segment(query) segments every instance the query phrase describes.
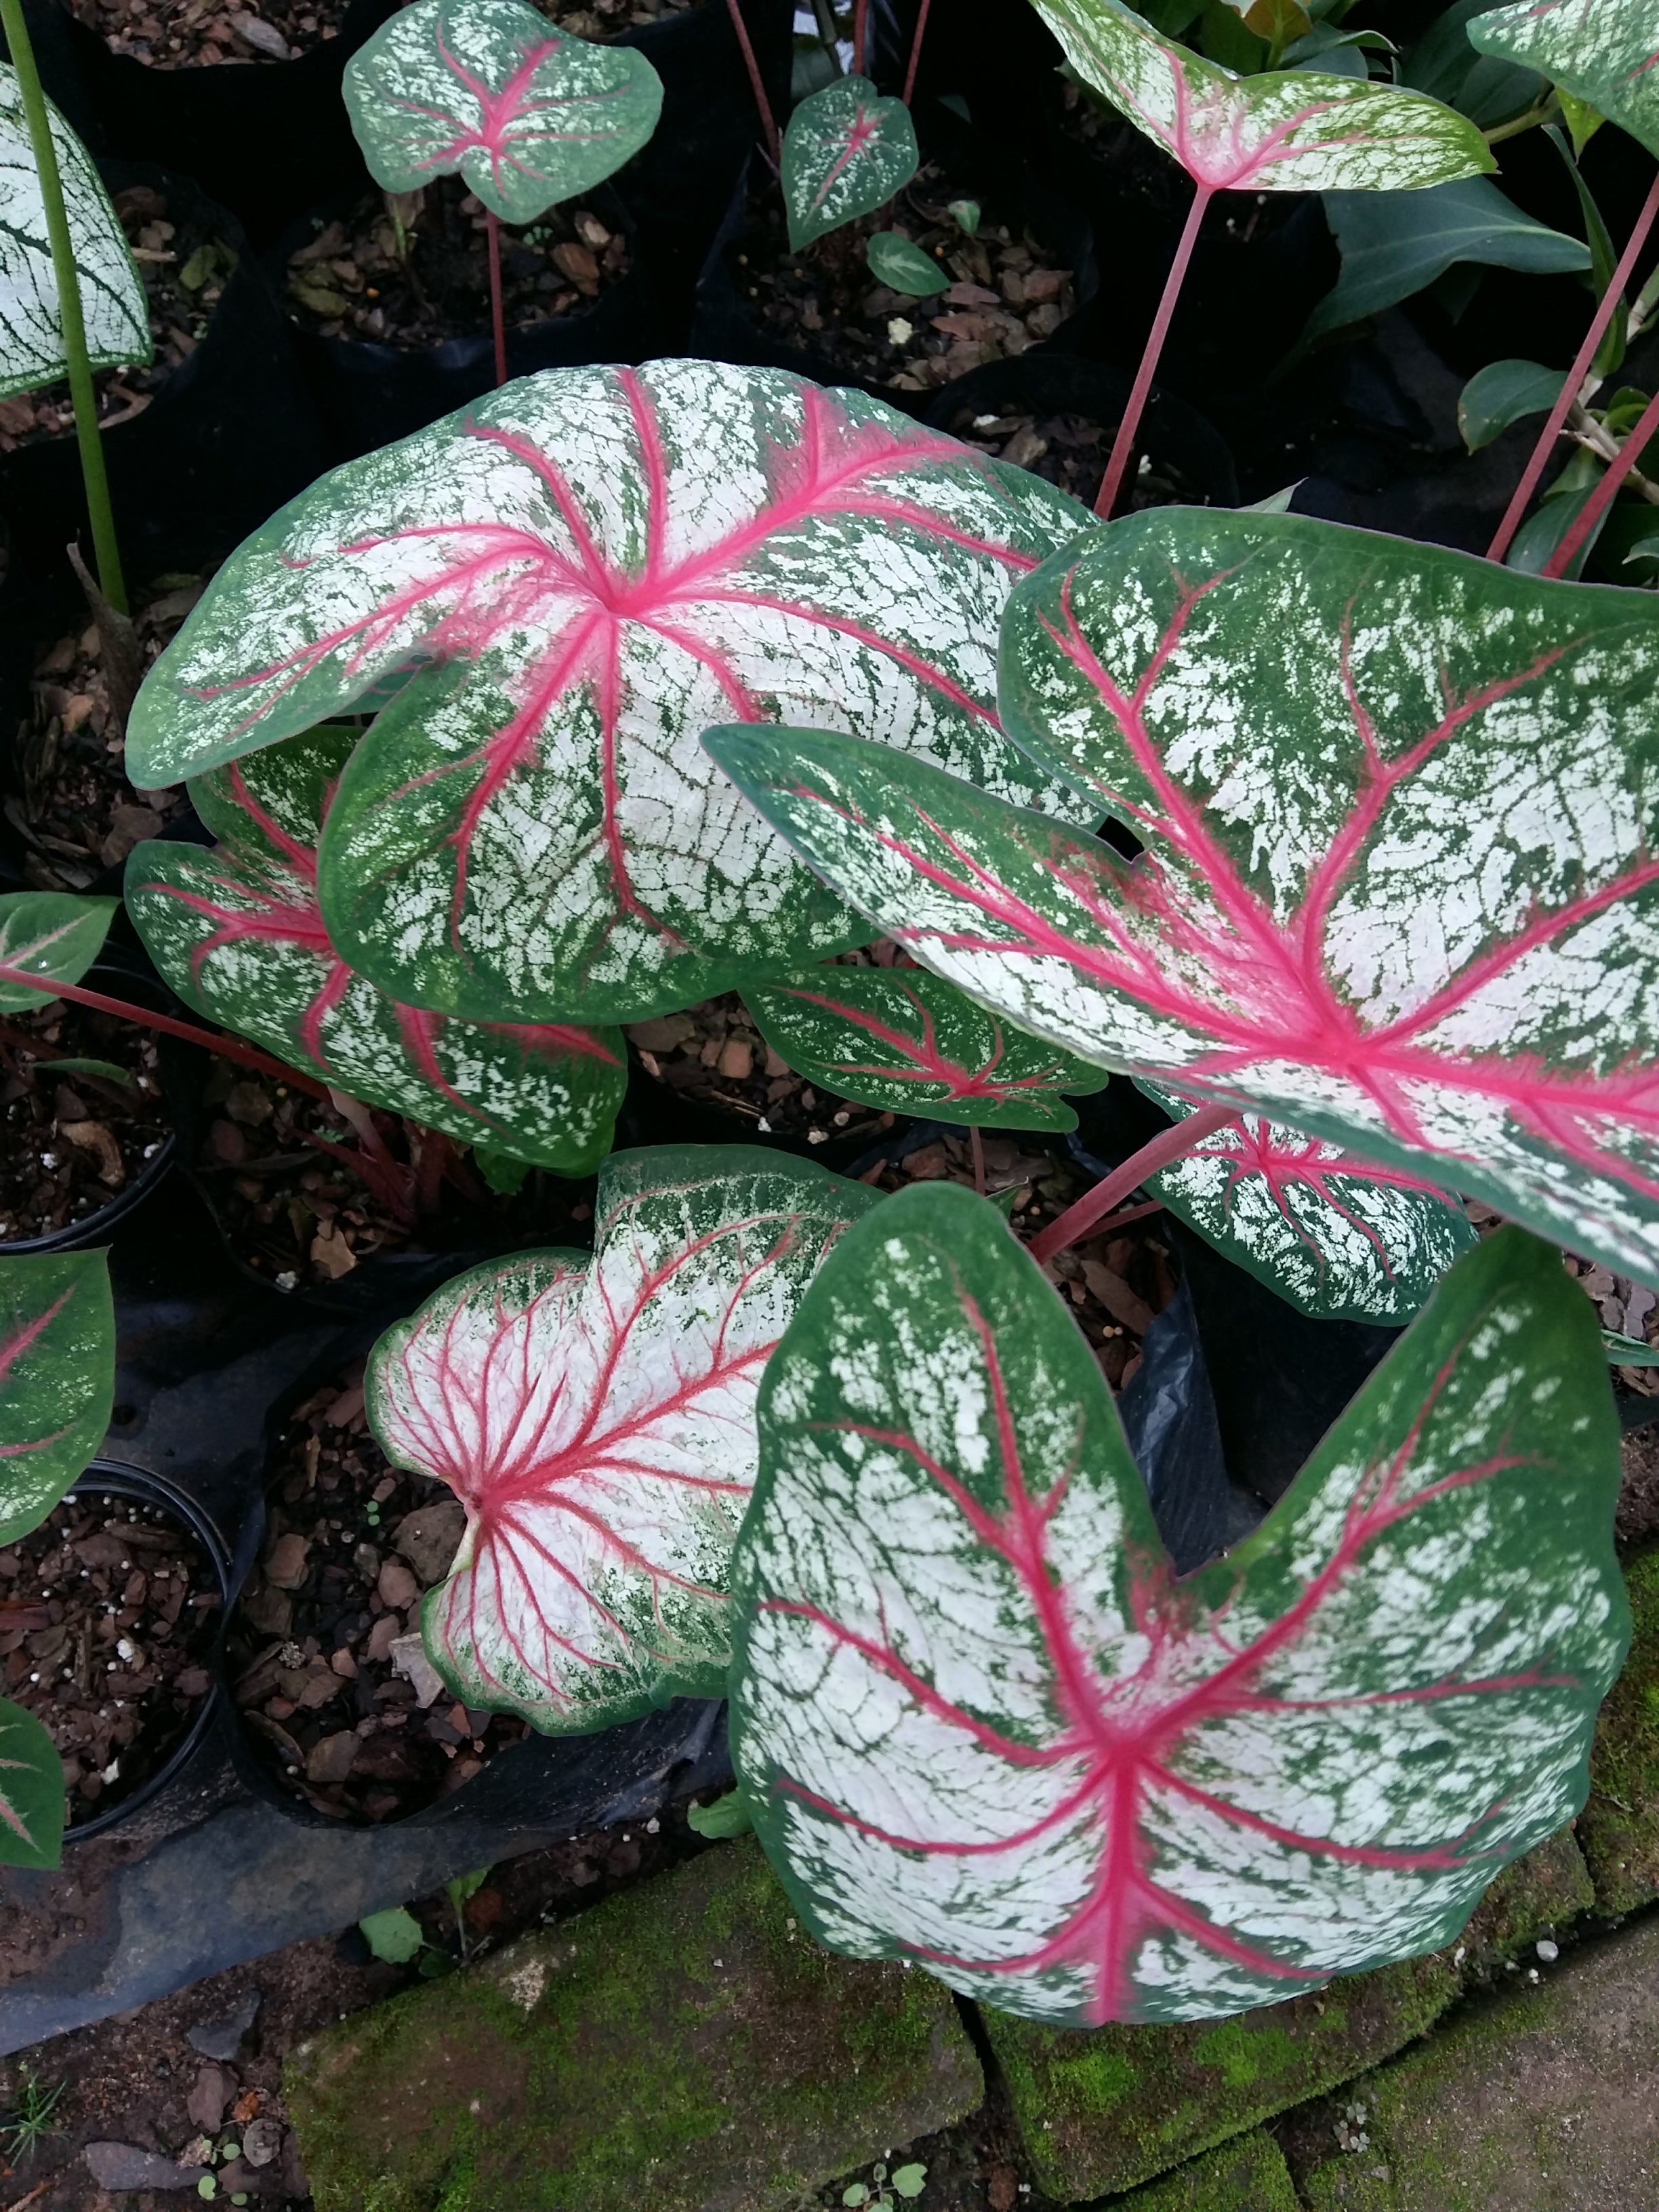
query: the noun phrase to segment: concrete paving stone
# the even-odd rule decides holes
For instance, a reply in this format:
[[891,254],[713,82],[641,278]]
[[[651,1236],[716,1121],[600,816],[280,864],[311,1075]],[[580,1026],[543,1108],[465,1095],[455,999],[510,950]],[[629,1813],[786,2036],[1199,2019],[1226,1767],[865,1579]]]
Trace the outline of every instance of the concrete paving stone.
[[1265,2131],[1258,2130],[1237,2137],[1221,2148],[1125,2196],[1115,2197],[1095,2209],[1097,2212],[1300,2212],[1290,2171],[1276,2143]]

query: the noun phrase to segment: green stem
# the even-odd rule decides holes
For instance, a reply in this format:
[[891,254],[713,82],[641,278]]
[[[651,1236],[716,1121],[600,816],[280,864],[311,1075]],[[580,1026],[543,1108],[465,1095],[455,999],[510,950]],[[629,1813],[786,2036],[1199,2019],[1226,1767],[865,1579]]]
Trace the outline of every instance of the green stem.
[[58,298],[59,315],[96,566],[103,597],[122,615],[129,611],[98,425],[95,394],[88,356],[78,274],[47,106],[22,14],[21,0],[0,0],[0,21],[17,76],[40,181]]
[[1495,145],[1537,126],[1551,118],[1556,105],[1553,90],[1534,106],[1516,117],[1482,133],[1488,146]]

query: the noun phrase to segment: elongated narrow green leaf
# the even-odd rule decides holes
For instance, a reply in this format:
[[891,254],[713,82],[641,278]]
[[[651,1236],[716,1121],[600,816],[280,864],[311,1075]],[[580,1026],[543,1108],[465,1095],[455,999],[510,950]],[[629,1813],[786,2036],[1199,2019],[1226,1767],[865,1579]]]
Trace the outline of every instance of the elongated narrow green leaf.
[[59,1864],[64,1810],[64,1772],[61,1759],[45,1728],[29,1713],[12,1701],[0,1698],[0,1864],[51,1869]]
[[0,1545],[13,1542],[43,1521],[94,1455],[108,1429],[113,1395],[114,1328],[106,1252],[100,1251],[0,1256]]
[[37,1008],[53,995],[53,984],[77,984],[100,952],[118,900],[35,891],[0,894],[0,1012]]
[[948,1121],[997,1127],[1069,1130],[1078,1120],[1061,1094],[1097,1091],[1107,1080],[1105,1072],[1018,1030],[988,1012],[945,980],[918,969],[902,971],[830,966],[744,988],[744,1002],[767,1042],[792,1067],[825,1088],[866,1104]]
[[880,95],[873,83],[862,76],[848,76],[836,80],[797,104],[790,117],[783,143],[781,179],[792,251],[799,252],[814,240],[884,204],[915,174],[920,157],[913,122],[902,100]]
[[1300,518],[1165,509],[1116,523],[1019,587],[1004,625],[1000,698],[1006,724],[1042,765],[1066,775],[1146,842],[1137,860],[883,750],[846,738],[744,730],[711,736],[709,749],[805,857],[920,960],[1027,1029],[1091,1059],[1321,1136],[1363,1158],[1452,1186],[1642,1280],[1659,1278],[1659,604],[1647,592],[1535,580],[1462,555]]
[[467,1509],[467,1529],[449,1579],[426,1596],[422,1626],[431,1661],[468,1705],[517,1711],[545,1733],[581,1733],[636,1716],[676,1695],[721,1695],[729,1648],[728,1561],[756,1472],[755,1401],[763,1368],[815,1270],[846,1226],[877,1204],[878,1194],[813,1166],[740,1146],[641,1151],[617,1157],[600,1171],[593,1255],[558,1250],[518,1255],[457,1278],[381,1338],[367,1382],[371,1423],[391,1460],[450,1484]]
[[1172,42],[1115,0],[1033,0],[1078,75],[1144,133],[1171,154],[1200,187],[1212,190],[1395,191],[1419,189],[1491,171],[1498,166],[1480,132],[1463,117],[1419,94],[1370,83],[1360,78],[1295,70],[1241,77]]
[[576,197],[610,176],[650,139],[664,97],[661,82],[647,59],[630,46],[592,44],[556,32],[544,16],[519,0],[416,0],[392,15],[346,64],[343,89],[354,130],[374,179],[390,192],[411,192],[446,173],[459,173],[484,205],[511,223],[527,224],[552,204]]
[[1326,194],[1326,213],[1342,258],[1340,282],[1310,314],[1305,334],[1310,337],[1374,314],[1419,291],[1455,264],[1472,263],[1514,268],[1532,273],[1557,273],[1589,268],[1590,251],[1582,241],[1547,228],[1512,204],[1488,179],[1478,176],[1407,198],[1347,191]]
[[1470,17],[1490,9],[1494,0],[1450,0],[1411,48],[1398,73],[1402,82],[1459,110],[1483,131],[1527,110],[1548,89],[1535,72],[1479,52],[1468,43],[1468,27]]
[[1464,386],[1458,403],[1458,425],[1468,451],[1478,451],[1516,422],[1534,414],[1547,413],[1559,397],[1565,373],[1527,360],[1507,359],[1488,364],[1473,376]]
[[1468,39],[1477,51],[1527,66],[1566,90],[1635,137],[1656,155],[1659,149],[1659,0],[1520,0],[1520,3],[1481,13],[1468,24]]
[[[52,383],[67,373],[58,293],[43,202],[16,70],[0,62],[0,399]],[[58,111],[48,103],[52,137],[70,227],[90,362],[94,368],[150,362],[153,354],[147,299],[118,220],[91,158]]]
[[1065,1305],[990,1206],[938,1183],[897,1194],[832,1254],[773,1359],[760,1400],[761,1474],[734,1563],[733,1753],[762,1842],[808,1928],[836,1951],[913,1960],[978,2001],[1058,2025],[1203,2019],[1262,2005],[1452,1942],[1492,1876],[1583,1804],[1595,1714],[1626,1649],[1629,1617],[1612,1540],[1619,1437],[1591,1308],[1549,1247],[1507,1228],[1467,1256],[1342,1417],[1262,1527],[1224,1558],[1176,1580],[1099,1369]]

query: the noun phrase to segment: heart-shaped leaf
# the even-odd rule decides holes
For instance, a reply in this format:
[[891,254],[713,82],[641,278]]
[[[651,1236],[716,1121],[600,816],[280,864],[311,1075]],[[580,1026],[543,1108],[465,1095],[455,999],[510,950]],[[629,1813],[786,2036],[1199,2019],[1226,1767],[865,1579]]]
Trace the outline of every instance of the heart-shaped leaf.
[[64,1809],[63,1762],[47,1731],[30,1713],[9,1700],[0,1698],[0,1864],[52,1869],[59,1864]]
[[665,361],[644,368],[548,371],[322,479],[242,546],[217,575],[138,696],[126,760],[137,781],[165,785],[313,726],[413,666],[349,763],[320,853],[322,909],[340,955],[401,1000],[483,1020],[633,1021],[861,942],[871,934],[851,909],[823,891],[710,768],[697,739],[716,720],[798,718],[881,738],[1030,805],[1068,803],[1001,735],[994,709],[995,627],[1009,587],[1088,523],[1083,508],[1027,471],[988,460],[860,394],[825,391],[781,372]]
[[454,1020],[391,999],[342,959],[331,943],[317,901],[317,847],[339,776],[357,736],[354,729],[325,726],[194,780],[190,791],[198,813],[222,842],[211,853],[185,843],[147,842],[128,856],[126,905],[153,960],[178,995],[218,1023],[369,1103],[409,1115],[453,1137],[570,1175],[588,1174],[607,1151],[626,1085],[625,1048],[620,1032],[532,1024],[485,1024]]
[[[35,389],[67,374],[58,294],[39,178],[16,70],[0,62],[0,399]],[[147,299],[118,220],[91,157],[55,107],[47,102],[51,133],[70,230],[90,365],[95,369],[152,362],[153,350]]]
[[[1475,1231],[1457,1200],[1401,1170],[1374,1166],[1322,1140],[1258,1117],[1249,1115],[1200,1140],[1182,1160],[1148,1178],[1146,1188],[1217,1248],[1313,1317],[1399,1325],[1421,1308],[1445,1270],[1477,1241]],[[1195,1109],[1161,1085],[1142,1085],[1177,1118]]]
[[528,224],[551,205],[580,195],[611,175],[650,140],[661,109],[663,85],[647,58],[629,46],[592,44],[555,32],[544,16],[519,0],[417,0],[392,15],[345,65],[343,93],[353,128],[372,175],[389,192],[410,192],[447,173],[459,173],[483,205],[512,224]]
[[729,1645],[728,1560],[756,1473],[754,1407],[763,1370],[816,1268],[846,1225],[878,1202],[878,1194],[813,1166],[740,1146],[635,1151],[606,1163],[596,1200],[594,1256],[563,1250],[517,1255],[457,1278],[380,1340],[368,1368],[369,1419],[389,1459],[450,1484],[467,1509],[468,1528],[448,1580],[426,1597],[422,1623],[428,1656],[469,1706],[517,1711],[545,1733],[586,1732],[638,1715],[675,1695],[721,1695]]
[[1521,0],[1521,3],[1480,13],[1468,26],[1468,42],[1480,52],[1526,66],[1571,93],[1659,155],[1659,0]]
[[951,1122],[1008,1128],[1069,1130],[1078,1119],[1060,1093],[1096,1091],[1104,1086],[1105,1072],[1001,1021],[944,979],[922,971],[828,966],[744,988],[744,1001],[769,1044],[797,1071],[827,1090],[869,1105]]
[[920,158],[913,122],[902,100],[881,95],[873,83],[859,75],[842,77],[800,101],[791,113],[782,147],[781,182],[792,251],[798,252],[814,240],[884,204],[915,174]]
[[710,750],[818,870],[924,963],[1025,1027],[1089,1058],[1320,1135],[1365,1159],[1446,1182],[1639,1279],[1659,1279],[1659,1087],[1650,999],[1659,956],[1659,734],[1650,702],[1659,658],[1659,606],[1650,593],[1535,580],[1462,555],[1300,518],[1163,509],[1126,519],[1022,586],[1004,626],[1000,700],[1010,732],[1148,842],[1136,860],[856,740],[740,730],[710,735]]
[[866,241],[866,254],[870,270],[878,282],[902,294],[918,298],[935,295],[947,289],[951,281],[950,273],[910,239],[899,233],[888,231],[875,234]]
[[1295,70],[1242,77],[1164,38],[1115,0],[1033,0],[1079,77],[1176,159],[1201,188],[1249,191],[1413,190],[1490,171],[1498,166],[1480,132],[1466,118],[1425,95],[1348,76]]
[[52,995],[53,984],[77,984],[100,952],[118,902],[115,899],[36,891],[0,894],[0,1012],[37,1008]]
[[760,1403],[761,1474],[733,1567],[732,1749],[763,1843],[808,1927],[836,1951],[914,1960],[975,1999],[1059,2025],[1199,2019],[1279,2001],[1327,1979],[1449,1943],[1498,1869],[1566,1821],[1583,1802],[1595,1712],[1624,1655],[1629,1620],[1612,1540],[1619,1440],[1592,1310],[1549,1247],[1506,1229],[1462,1261],[1259,1529],[1220,1561],[1176,1578],[1099,1369],[1064,1304],[992,1209],[954,1187],[913,1186],[850,1232],[814,1285],[769,1369]]
[[108,1431],[113,1395],[114,1329],[106,1251],[0,1256],[0,1545],[12,1542],[40,1523],[83,1471]]

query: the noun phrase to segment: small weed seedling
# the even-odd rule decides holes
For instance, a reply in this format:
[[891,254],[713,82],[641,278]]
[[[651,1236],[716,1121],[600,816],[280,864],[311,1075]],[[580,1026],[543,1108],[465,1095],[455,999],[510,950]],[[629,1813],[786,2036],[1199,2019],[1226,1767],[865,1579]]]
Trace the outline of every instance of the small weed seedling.
[[842,2198],[843,2206],[861,2209],[861,2212],[889,2212],[897,2201],[913,2201],[921,2195],[927,2169],[923,2163],[912,2162],[890,2171],[884,2163],[878,2163],[872,2168],[871,2183],[855,2182],[848,2186]]
[[30,2067],[21,2069],[21,2084],[15,2105],[0,2124],[0,2132],[3,2132],[8,2158],[14,2167],[21,2169],[29,2162],[42,2141],[62,2129],[57,2114],[68,2085],[63,2081],[48,2087]]

